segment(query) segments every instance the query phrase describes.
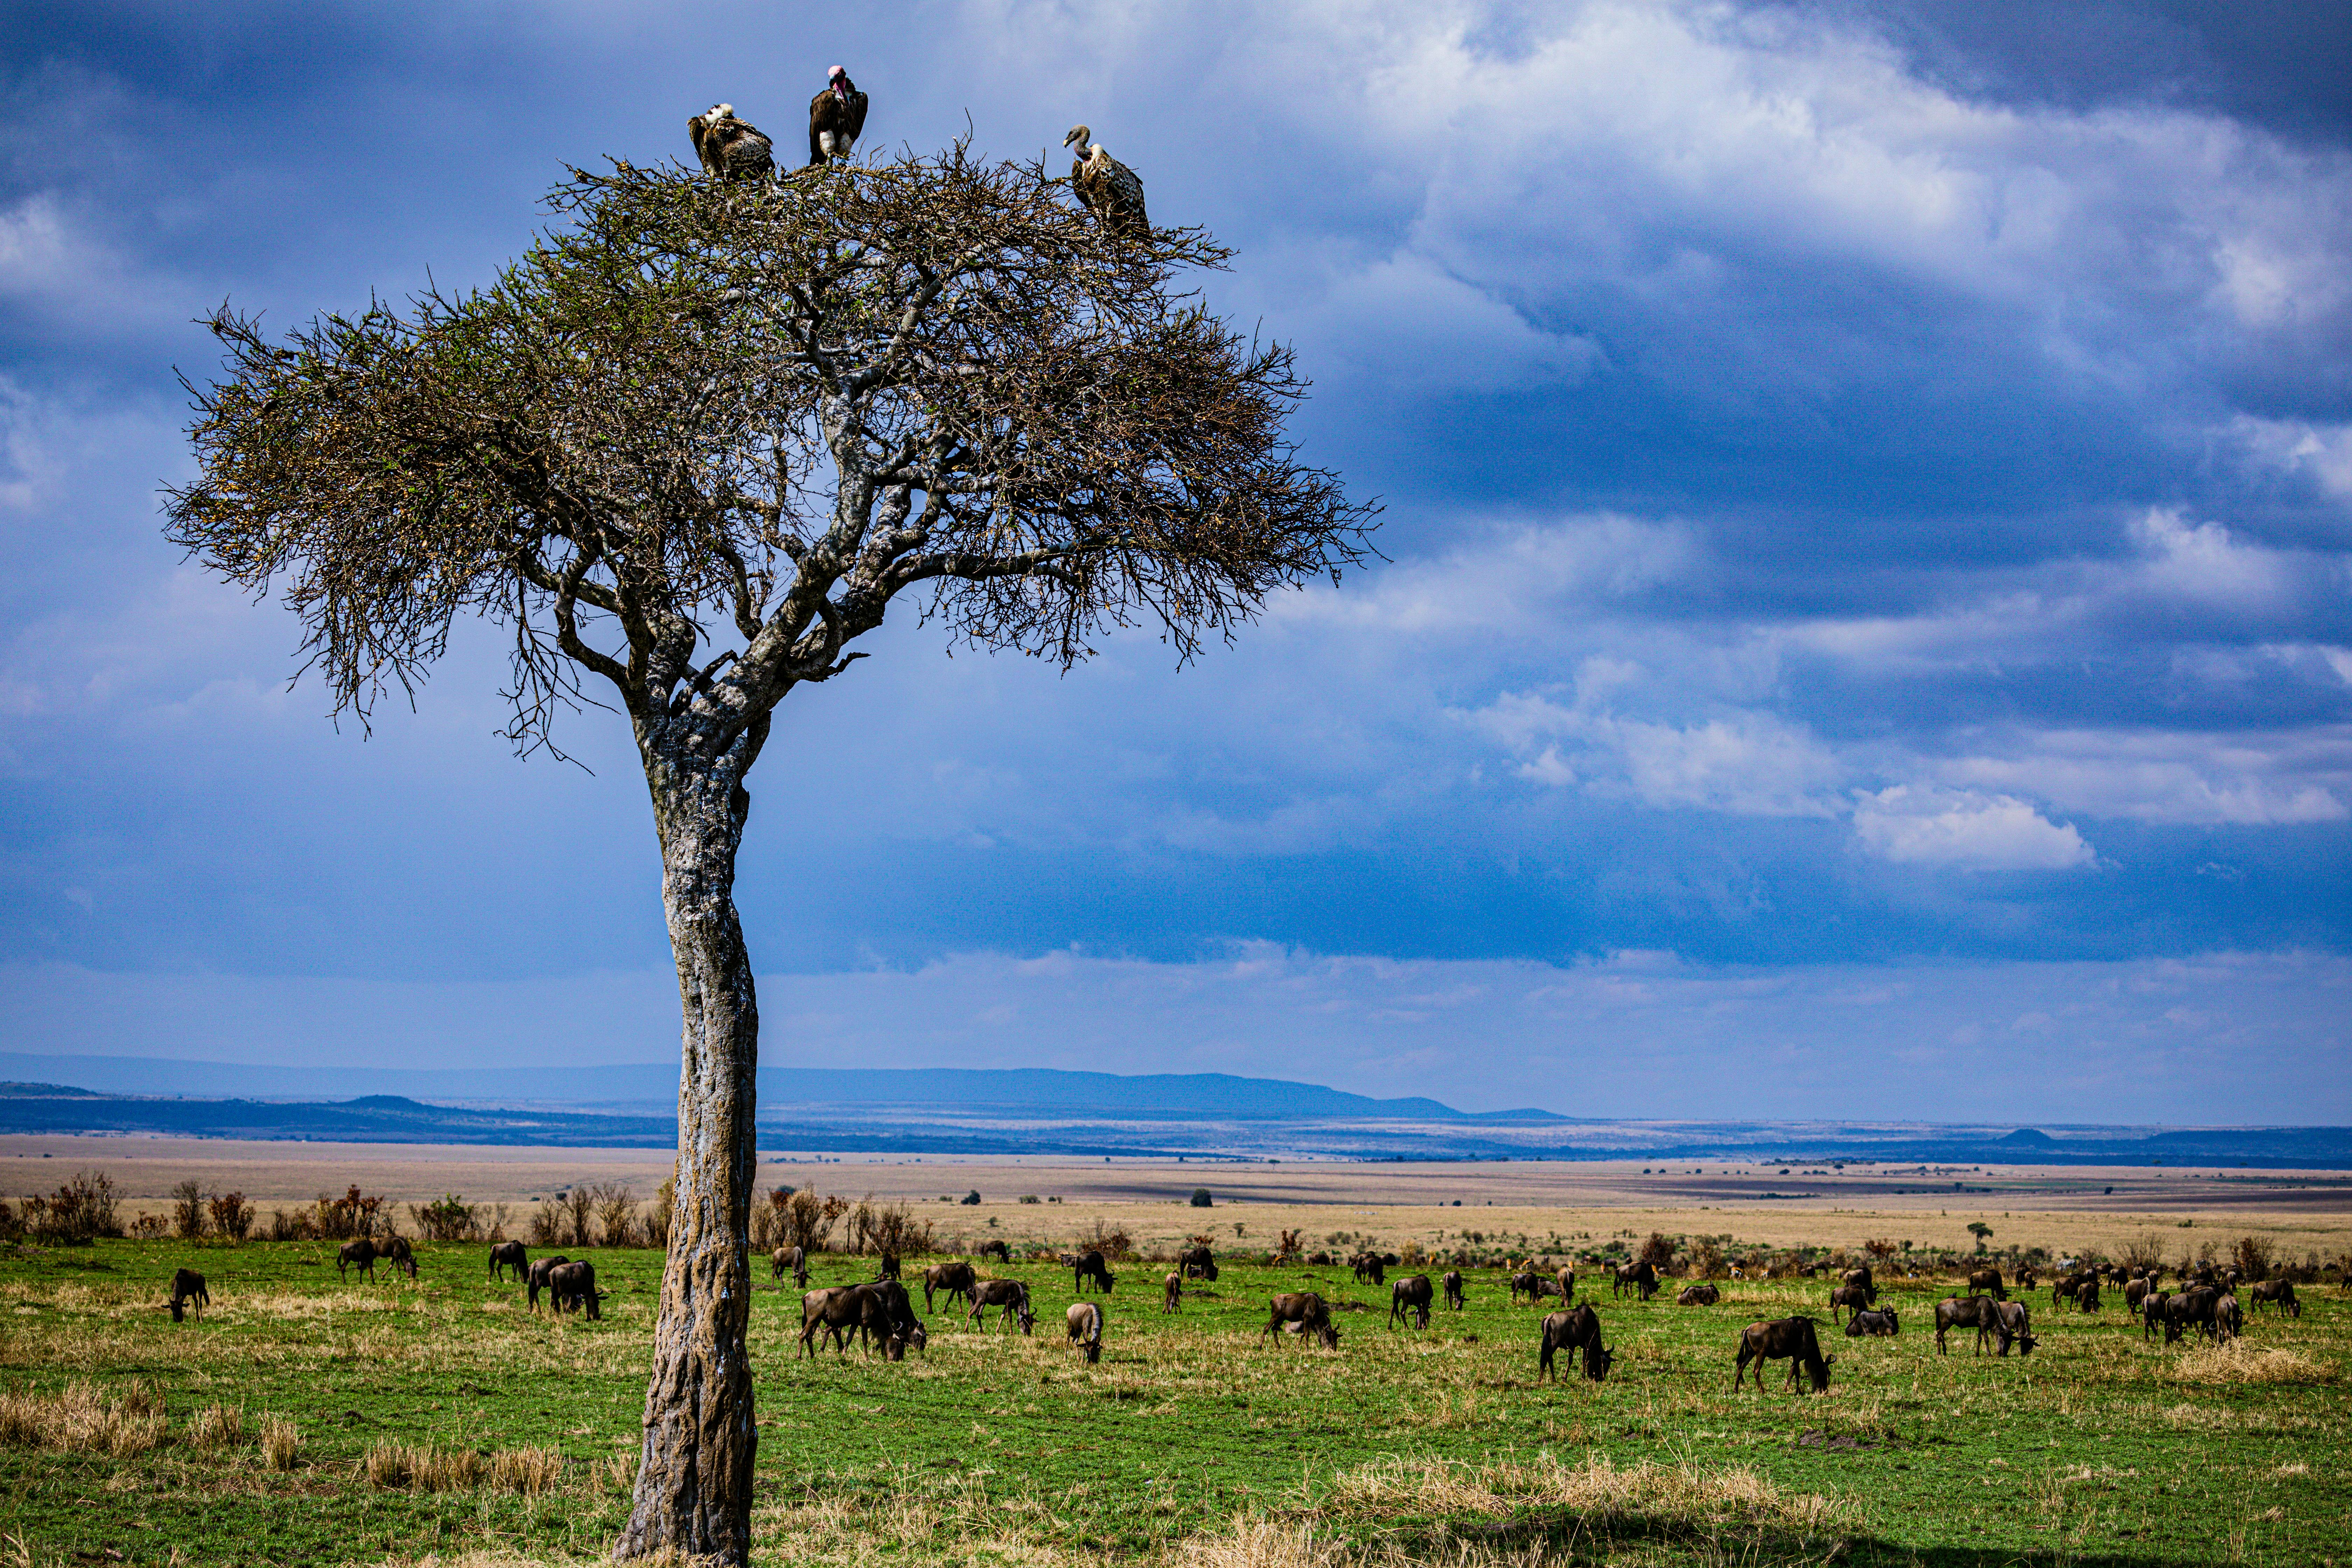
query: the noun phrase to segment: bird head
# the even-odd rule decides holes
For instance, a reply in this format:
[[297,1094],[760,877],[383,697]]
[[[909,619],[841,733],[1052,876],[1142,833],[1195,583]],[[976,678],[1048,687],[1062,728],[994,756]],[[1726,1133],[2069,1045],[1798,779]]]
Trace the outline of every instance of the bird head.
[[1075,144],[1084,148],[1090,134],[1090,129],[1083,123],[1072,128],[1064,139],[1063,146],[1066,148]]
[[705,117],[706,121],[715,121],[733,117],[733,109],[731,103],[720,102],[713,105]]
[[828,68],[827,88],[838,96],[845,97],[850,89],[850,79],[844,67],[836,65]]

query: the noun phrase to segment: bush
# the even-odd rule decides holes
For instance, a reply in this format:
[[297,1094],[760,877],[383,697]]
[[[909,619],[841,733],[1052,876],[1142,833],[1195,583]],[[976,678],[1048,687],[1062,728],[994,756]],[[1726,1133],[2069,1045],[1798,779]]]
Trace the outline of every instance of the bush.
[[1654,1270],[1663,1272],[1670,1267],[1674,1254],[1674,1243],[1661,1233],[1654,1230],[1643,1243],[1639,1255],[1639,1260],[1650,1264]]
[[206,1218],[205,1195],[198,1183],[192,1179],[181,1182],[172,1191],[173,1222],[176,1235],[184,1239],[197,1239],[205,1234]]
[[963,1205],[971,1206],[976,1206],[982,1204],[982,1200],[977,1189],[970,1190],[961,1201]]
[[590,1188],[606,1247],[625,1247],[635,1245],[637,1237],[635,1219],[636,1201],[633,1190],[624,1184],[598,1184]]
[[1018,1198],[1017,1203],[1024,1205],[1036,1205],[1040,1203],[1039,1197],[1034,1194],[1024,1194]]
[[116,1213],[117,1200],[113,1184],[104,1172],[79,1172],[48,1197],[31,1196],[25,1199],[24,1226],[38,1240],[58,1245],[88,1245],[99,1237],[117,1237],[124,1233]]
[[477,1238],[478,1232],[476,1206],[465,1204],[458,1194],[445,1194],[442,1197],[422,1207],[410,1205],[410,1213],[426,1240],[454,1242]]
[[1191,1197],[1190,1202],[1191,1206],[1198,1208],[1205,1208],[1213,1206],[1213,1201],[1210,1191],[1204,1187],[1195,1189]]
[[208,1207],[211,1223],[215,1232],[233,1243],[241,1242],[247,1237],[256,1217],[255,1208],[244,1199],[241,1193],[232,1192],[211,1198]]
[[[645,1222],[647,1244],[655,1248],[667,1249],[675,1213],[676,1200],[676,1183],[674,1177],[665,1180],[656,1194]],[[789,1195],[790,1188],[782,1189]]]
[[2233,1262],[2246,1280],[2260,1281],[2268,1278],[2274,1256],[2273,1244],[2266,1238],[2252,1236],[2238,1238],[2233,1249]]

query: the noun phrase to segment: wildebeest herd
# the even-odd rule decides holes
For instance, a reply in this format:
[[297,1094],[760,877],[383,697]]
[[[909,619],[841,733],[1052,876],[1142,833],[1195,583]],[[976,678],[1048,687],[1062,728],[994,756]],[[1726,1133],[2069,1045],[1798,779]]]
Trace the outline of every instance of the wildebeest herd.
[[[2064,1259],[2050,1283],[2052,1309],[2099,1313],[2103,1283],[2117,1292],[2148,1340],[2175,1344],[2192,1330],[2218,1344],[2244,1333],[2247,1317],[2236,1292],[2244,1285],[2251,1307],[2300,1318],[2302,1304],[2286,1279],[2245,1282],[2235,1268],[2193,1265],[2167,1292],[2158,1268],[2084,1266]],[[809,1261],[801,1247],[783,1247],[772,1254],[772,1277],[802,1289],[800,1349],[813,1358],[821,1336],[840,1354],[855,1341],[891,1362],[925,1350],[929,1333],[899,1277],[899,1260],[886,1253],[870,1281],[809,1289]],[[2035,1271],[1985,1266],[1968,1273],[1966,1294],[1947,1297],[1933,1306],[1935,1347],[1948,1355],[1953,1330],[1974,1330],[1976,1352],[2029,1355],[2038,1344],[2028,1303],[2011,1295],[2038,1288]],[[1510,1304],[1559,1302],[1538,1324],[1537,1376],[1557,1379],[1556,1357],[1575,1351],[1587,1379],[1605,1381],[1616,1353],[1603,1343],[1600,1319],[1591,1303],[1575,1301],[1576,1272],[1567,1266],[1546,1273],[1529,1263],[1506,1266]],[[967,1310],[974,1326],[1034,1331],[1036,1317],[1029,1284],[1019,1279],[982,1278],[969,1259],[930,1265],[922,1274],[923,1312]],[[1802,1314],[1745,1325],[1734,1347],[1735,1389],[1747,1380],[1751,1363],[1759,1392],[1766,1362],[1789,1361],[1787,1387],[1825,1391],[1835,1357],[1822,1350],[1815,1318]],[[488,1278],[519,1282],[533,1312],[544,1292],[552,1310],[602,1317],[594,1267],[557,1254],[532,1259],[520,1241],[500,1241],[488,1249]],[[1460,1269],[1386,1279],[1393,1258],[1365,1251],[1348,1260],[1359,1283],[1389,1288],[1389,1327],[1428,1329],[1435,1304],[1464,1310],[1468,1288]],[[1090,1365],[1100,1359],[1107,1320],[1105,1306],[1118,1281],[1101,1250],[1085,1249],[1058,1258],[1072,1273],[1074,1300],[1064,1317],[1069,1344]],[[1841,1272],[1828,1290],[1829,1317],[1852,1339],[1900,1335],[1898,1311],[1879,1302],[1880,1288],[1869,1266]],[[1336,1351],[1341,1341],[1329,1302],[1312,1290],[1273,1295],[1260,1341],[1293,1337]],[[417,1257],[406,1238],[360,1238],[342,1244],[336,1258],[339,1279],[372,1279],[380,1262],[416,1279]],[[1209,1247],[1194,1246],[1162,1279],[1162,1312],[1181,1311],[1189,1281],[1216,1281],[1219,1268]],[[174,1322],[211,1303],[203,1275],[180,1268],[171,1280],[168,1306]],[[1630,1290],[1647,1303],[1661,1287],[1656,1268],[1647,1259],[1606,1270],[1612,1296]],[[1723,1300],[1719,1287],[1701,1279],[1675,1295],[1679,1307],[1709,1307]],[[1007,1260],[1009,1251],[997,1243],[982,1255]]]

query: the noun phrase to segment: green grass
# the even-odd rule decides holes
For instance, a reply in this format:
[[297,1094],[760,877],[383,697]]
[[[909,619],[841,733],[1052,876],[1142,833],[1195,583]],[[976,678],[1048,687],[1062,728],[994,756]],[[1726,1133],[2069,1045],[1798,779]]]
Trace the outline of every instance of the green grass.
[[[1151,1558],[1278,1567],[1336,1561],[1818,1562],[1843,1542],[1843,1561],[1945,1563],[2352,1563],[2352,1466],[2345,1459],[2352,1303],[2312,1289],[2302,1321],[2255,1320],[2248,1362],[2145,1346],[2118,1305],[2090,1320],[2034,1306],[2041,1347],[2031,1359],[1937,1354],[1925,1322],[1948,1284],[1888,1290],[1906,1326],[1895,1342],[1836,1340],[1831,1395],[1730,1390],[1732,1347],[1740,1324],[1803,1309],[1826,1320],[1825,1284],[1729,1285],[1717,1308],[1593,1299],[1619,1361],[1607,1384],[1535,1382],[1536,1311],[1507,1308],[1499,1276],[1473,1276],[1469,1310],[1402,1332],[1345,1270],[1231,1268],[1171,1318],[1159,1311],[1158,1267],[1122,1268],[1099,1366],[1082,1366],[1061,1339],[1068,1272],[1020,1265],[1041,1310],[1034,1340],[935,1314],[928,1356],[904,1363],[797,1353],[798,1291],[760,1283],[752,1340],[761,1409],[759,1532],[763,1561],[1059,1562]],[[488,1282],[482,1247],[426,1247],[420,1282],[338,1283],[330,1246],[109,1242],[43,1252],[0,1249],[0,1391],[57,1396],[78,1382],[131,1409],[142,1390],[162,1394],[161,1438],[115,1454],[67,1447],[37,1426],[0,1440],[0,1560],[218,1563],[367,1563],[471,1552],[562,1560],[599,1555],[624,1518],[661,1260],[652,1252],[592,1252],[609,1298],[601,1324],[523,1311],[519,1287]],[[393,1443],[476,1453],[551,1448],[564,1459],[553,1488],[530,1496],[478,1482],[439,1492],[370,1480],[369,1451]],[[1341,1312],[1339,1352],[1258,1342],[1269,1292],[1304,1287],[1374,1310]],[[209,1277],[214,1303],[203,1321],[174,1325],[158,1304],[172,1267],[185,1261]],[[302,1441],[292,1469],[269,1468],[255,1438],[266,1415],[291,1420]],[[237,1439],[201,1445],[198,1413],[217,1403],[242,1409]],[[862,1259],[822,1258],[815,1284],[866,1277]]]

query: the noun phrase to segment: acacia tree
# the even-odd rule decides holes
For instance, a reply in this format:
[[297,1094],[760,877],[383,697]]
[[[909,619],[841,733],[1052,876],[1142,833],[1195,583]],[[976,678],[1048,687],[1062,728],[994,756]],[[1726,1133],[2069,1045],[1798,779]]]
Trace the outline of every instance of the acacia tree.
[[279,587],[338,711],[365,718],[388,692],[413,697],[459,616],[488,617],[511,635],[512,738],[521,752],[550,746],[554,720],[601,687],[631,724],[649,789],[683,1014],[677,1188],[633,1513],[614,1554],[747,1557],[755,1433],[746,1346],[757,1020],[751,971],[731,892],[751,766],[769,741],[775,706],[799,684],[840,677],[901,595],[965,643],[1074,664],[1107,627],[1155,626],[1181,660],[1252,616],[1271,592],[1360,562],[1372,512],[1297,457],[1284,423],[1305,390],[1287,347],[1243,338],[1177,286],[1182,269],[1222,267],[1229,253],[1198,229],[1108,236],[1036,164],[983,164],[961,143],[936,155],[823,172],[785,184],[724,184],[674,169],[574,173],[550,198],[561,220],[488,289],[316,319],[277,342],[226,304],[208,322],[226,350],[225,374],[193,393],[198,478],[168,494],[169,535],[223,577],[259,594]]

